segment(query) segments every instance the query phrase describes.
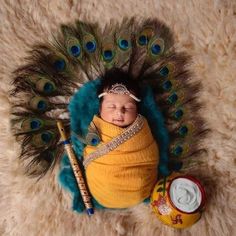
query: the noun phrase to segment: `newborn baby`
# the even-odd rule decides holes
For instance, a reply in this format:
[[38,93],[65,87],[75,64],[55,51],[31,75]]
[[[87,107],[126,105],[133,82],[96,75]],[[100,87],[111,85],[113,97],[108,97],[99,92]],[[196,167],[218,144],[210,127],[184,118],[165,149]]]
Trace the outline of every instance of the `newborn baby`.
[[120,70],[115,69],[106,73],[102,81],[100,90],[97,95],[100,99],[100,111],[99,116],[94,116],[91,124],[100,133],[101,142],[96,146],[87,145],[84,150],[84,164],[86,171],[86,176],[89,189],[94,198],[103,206],[111,208],[126,208],[137,204],[149,197],[157,180],[157,168],[159,160],[159,154],[158,147],[150,131],[147,121],[142,115],[138,114],[138,102],[140,102],[139,93],[139,89],[127,74]]

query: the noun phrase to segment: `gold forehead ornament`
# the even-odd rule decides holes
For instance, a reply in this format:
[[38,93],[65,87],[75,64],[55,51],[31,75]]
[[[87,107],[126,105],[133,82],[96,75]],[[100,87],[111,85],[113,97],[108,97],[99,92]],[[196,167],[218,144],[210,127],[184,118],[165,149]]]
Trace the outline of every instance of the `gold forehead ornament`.
[[98,95],[98,98],[100,98],[108,94],[116,94],[127,95],[134,99],[135,101],[139,102],[142,100],[138,98],[128,90],[126,86],[122,84],[117,83],[113,85],[112,85],[111,89],[108,90]]

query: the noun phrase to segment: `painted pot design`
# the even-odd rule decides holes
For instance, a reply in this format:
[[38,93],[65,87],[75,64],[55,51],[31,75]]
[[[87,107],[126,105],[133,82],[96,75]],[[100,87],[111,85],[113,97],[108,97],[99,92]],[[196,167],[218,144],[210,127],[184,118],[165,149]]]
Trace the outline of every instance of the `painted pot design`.
[[195,223],[200,219],[203,209],[205,205],[206,197],[205,191],[203,187],[199,181],[195,178],[189,175],[182,175],[178,173],[175,173],[170,176],[165,178],[158,181],[155,187],[151,197],[151,205],[155,213],[160,220],[164,223],[175,228],[185,228],[189,227]]

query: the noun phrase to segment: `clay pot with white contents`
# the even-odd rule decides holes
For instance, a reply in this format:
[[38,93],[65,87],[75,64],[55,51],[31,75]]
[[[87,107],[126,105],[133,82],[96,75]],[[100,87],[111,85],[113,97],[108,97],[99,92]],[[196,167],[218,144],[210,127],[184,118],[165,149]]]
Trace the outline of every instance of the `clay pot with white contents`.
[[205,191],[203,187],[199,181],[195,177],[188,175],[183,175],[179,173],[174,173],[170,176],[162,179],[158,181],[155,187],[151,197],[151,205],[155,213],[160,220],[164,223],[175,228],[185,228],[189,227],[198,221],[200,218],[205,205],[206,200],[206,196]]

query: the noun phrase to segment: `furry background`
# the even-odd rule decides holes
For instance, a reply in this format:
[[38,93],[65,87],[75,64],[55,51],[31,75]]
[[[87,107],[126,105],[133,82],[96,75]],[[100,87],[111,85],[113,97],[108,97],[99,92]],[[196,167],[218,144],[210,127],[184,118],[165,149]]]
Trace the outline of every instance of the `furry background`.
[[[235,176],[236,138],[236,81],[235,77],[236,61],[236,16],[236,0],[180,0],[176,1],[170,0],[98,0],[16,0],[0,0],[0,20],[1,24],[0,47],[0,92],[1,110],[0,175],[0,235],[105,235],[199,235],[203,236],[208,235],[236,235],[235,228]],[[11,133],[9,121],[10,113],[9,91],[11,87],[12,71],[22,64],[23,60],[32,44],[39,41],[48,41],[61,23],[73,22],[77,18],[94,22],[98,21],[102,26],[111,19],[120,20],[125,16],[132,16],[135,15],[146,17],[157,17],[165,22],[174,32],[178,50],[188,51],[193,57],[192,69],[202,82],[204,86],[200,99],[206,104],[203,113],[213,131],[206,141],[209,152],[207,156],[207,166],[200,168],[197,175],[206,187],[208,198],[207,208],[200,221],[192,227],[181,231],[170,228],[160,223],[151,210],[149,206],[141,204],[131,209],[124,211],[105,211],[97,212],[91,219],[86,215],[79,215],[70,211],[71,197],[59,187],[57,181],[58,167],[39,182],[25,177],[17,159],[19,152],[19,147]]]

